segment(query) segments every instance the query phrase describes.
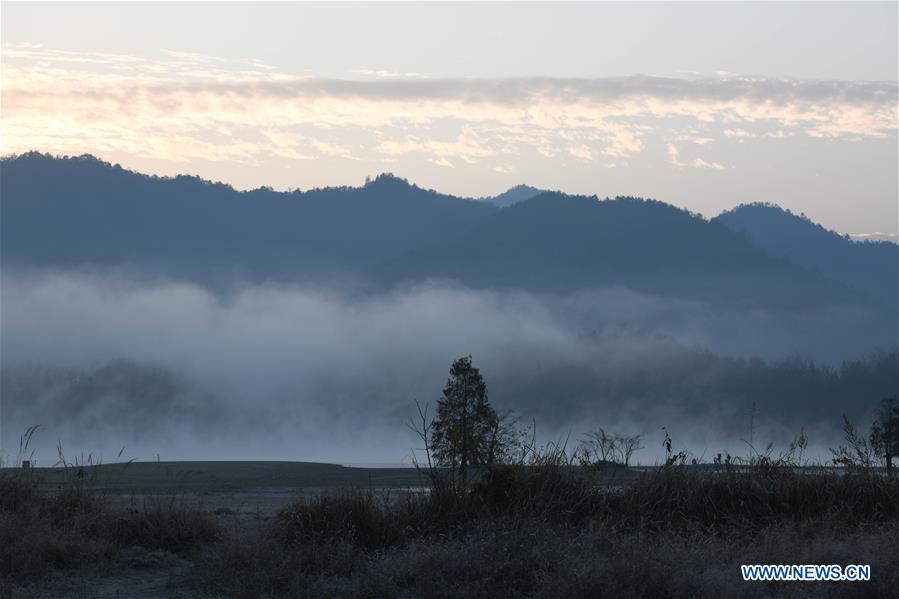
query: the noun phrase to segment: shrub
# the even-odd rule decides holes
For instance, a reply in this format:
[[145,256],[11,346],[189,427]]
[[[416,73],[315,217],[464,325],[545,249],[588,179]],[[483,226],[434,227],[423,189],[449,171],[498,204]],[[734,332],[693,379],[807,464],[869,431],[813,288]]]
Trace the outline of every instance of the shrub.
[[899,486],[896,482],[872,472],[852,472],[843,474],[832,472],[807,473],[790,468],[775,470],[761,470],[729,468],[703,473],[674,468],[646,474],[620,492],[605,495],[603,519],[611,524],[637,529],[693,526],[698,528],[738,526],[758,529],[785,522],[816,522],[842,526],[888,522],[899,518]]
[[43,577],[54,571],[77,568],[112,557],[119,550],[132,546],[176,552],[185,552],[219,537],[219,528],[210,514],[174,501],[146,502],[142,510],[117,508],[105,503],[87,487],[72,485],[53,491],[42,490],[35,487],[29,478],[18,473],[2,473],[0,477],[0,579],[22,582]]
[[399,541],[403,531],[396,526],[402,526],[403,515],[399,509],[391,509],[385,505],[380,505],[373,494],[354,491],[342,491],[313,498],[299,498],[276,515],[277,526],[272,531],[274,538],[285,544],[317,544],[331,542],[344,542],[370,548],[382,547]]
[[185,552],[217,539],[222,534],[219,527],[209,512],[177,502],[174,498],[145,502],[142,510],[131,510],[125,513],[112,511],[108,515],[102,535],[118,546],[136,546],[173,552]]

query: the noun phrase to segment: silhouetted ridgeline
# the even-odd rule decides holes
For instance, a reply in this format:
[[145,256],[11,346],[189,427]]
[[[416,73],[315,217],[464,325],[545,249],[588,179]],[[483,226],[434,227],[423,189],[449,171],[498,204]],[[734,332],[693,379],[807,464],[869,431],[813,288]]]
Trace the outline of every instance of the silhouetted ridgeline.
[[206,283],[240,279],[260,281],[270,278],[297,281],[362,273],[382,259],[405,252],[430,241],[436,235],[459,234],[497,209],[488,204],[463,200],[416,187],[386,174],[360,188],[327,188],[298,193],[276,192],[265,188],[244,192],[194,177],[159,178],[135,173],[88,156],[58,159],[34,152],[2,161],[2,254],[5,263],[62,268],[83,265],[127,265]]
[[854,243],[777,209],[743,207],[709,221],[661,202],[622,198],[602,202],[519,186],[489,201],[471,201],[424,190],[390,175],[382,175],[364,186],[318,189],[305,192],[276,192],[266,188],[243,192],[194,177],[161,178],[138,174],[90,157],[58,158],[31,152],[2,161],[2,256],[7,266],[64,268],[83,265],[128,266],[207,284],[241,280],[314,281],[352,278],[379,285],[430,278],[455,279],[469,286],[559,293],[618,285],[649,293],[766,307],[825,305],[868,306],[873,299],[893,317],[896,305],[897,245]]
[[793,306],[835,302],[854,303],[861,301],[849,289],[814,276],[783,260],[769,256],[744,237],[725,228],[662,202],[625,197],[604,201],[549,191],[496,213],[462,234],[392,260],[392,277],[417,279],[436,277],[458,280],[472,287],[518,289],[548,292],[565,292],[619,285],[650,294],[723,301],[733,304],[754,304],[768,307]]
[[507,207],[534,197],[545,191],[526,185],[517,185],[502,193],[496,196],[482,198],[482,201],[488,202],[498,207]]
[[860,290],[885,305],[895,307],[899,289],[897,285],[899,266],[899,254],[895,243],[873,241],[855,242],[848,238],[826,229],[803,216],[797,216],[776,206],[768,204],[749,204],[739,206],[714,218],[713,222],[718,222],[735,231],[743,232],[758,246],[765,249],[769,254],[785,259],[806,269]]

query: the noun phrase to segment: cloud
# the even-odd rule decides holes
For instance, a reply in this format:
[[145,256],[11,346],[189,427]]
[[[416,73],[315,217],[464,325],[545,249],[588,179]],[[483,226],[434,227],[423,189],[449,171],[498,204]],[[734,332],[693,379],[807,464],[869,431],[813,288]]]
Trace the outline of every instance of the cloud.
[[687,164],[679,160],[679,150],[675,145],[671,143],[666,143],[666,154],[668,155],[669,161],[672,164],[679,167],[687,166]]
[[419,73],[412,72],[402,73],[386,70],[360,69],[355,69],[350,72],[371,77],[384,78],[427,78],[427,76]]
[[621,127],[616,128],[605,128],[609,134],[607,138],[610,141],[602,153],[607,156],[618,158],[626,157],[642,151],[643,145],[638,136],[649,128],[647,127],[633,128]]
[[[897,86],[895,82],[798,80],[735,76],[679,78],[640,76],[587,79],[540,77],[504,78],[432,78],[380,69],[358,69],[362,79],[330,79],[286,72],[253,60],[237,61],[170,49],[155,56],[61,50],[30,44],[5,44],[2,49],[2,153],[39,149],[58,153],[106,152],[174,162],[196,160],[257,162],[271,155],[303,160],[315,157],[379,161],[413,153],[476,164],[500,153],[509,157],[531,154],[553,161],[574,148],[579,158],[599,154],[618,159],[641,153],[646,135],[680,139],[667,133],[694,125],[706,133],[690,137],[696,145],[709,144],[712,125],[725,126],[724,137],[785,137],[801,134],[816,138],[881,138],[896,132]],[[277,130],[297,135],[294,143],[278,143],[262,132]]]
[[547,158],[553,158],[559,154],[560,150],[556,147],[546,144],[542,144],[537,146],[537,152],[541,155]]
[[678,167],[686,167],[691,166],[698,169],[725,170],[725,166],[716,162],[709,162],[699,158],[697,158],[690,162],[680,161],[678,148],[671,143],[666,143],[666,154],[668,155],[670,163]]
[[593,155],[591,150],[588,146],[581,144],[582,145],[571,146],[567,148],[567,152],[574,157],[582,160],[589,161],[593,159]]
[[300,151],[298,147],[303,146],[308,141],[306,137],[290,132],[277,129],[267,129],[262,132],[264,136],[268,139],[272,153],[278,156],[293,160],[313,160],[315,156]]
[[876,231],[873,232],[850,233],[849,237],[860,240],[885,241],[896,241],[898,234]]
[[752,138],[757,137],[757,135],[743,129],[726,129],[722,132],[726,137],[733,138]]
[[[494,405],[535,418],[543,436],[578,434],[593,424],[657,435],[660,426],[682,426],[683,436],[715,431],[706,441],[716,445],[740,439],[749,403],[742,394],[744,379],[709,391],[728,366],[695,344],[733,355],[821,352],[836,346],[839,358],[869,349],[875,324],[846,313],[807,311],[800,315],[734,309],[610,288],[562,297],[472,290],[448,284],[423,284],[367,295],[317,286],[244,285],[220,294],[186,283],[84,273],[13,276],[6,271],[2,285],[3,451],[28,424],[43,423],[50,457],[57,439],[74,450],[127,449],[129,456],[147,458],[159,452],[166,458],[400,461],[415,441],[403,429],[415,399],[434,402],[453,359],[470,353],[486,377]],[[824,405],[820,390],[813,388],[803,400],[782,401],[773,385],[770,393],[759,392],[761,412],[781,421],[791,434],[815,420],[829,420],[836,429],[841,412],[861,411],[860,402]]]
[[696,168],[703,169],[721,170],[725,170],[725,168],[722,164],[715,162],[708,162],[702,159],[698,158],[692,162],[692,166]]
[[399,139],[389,139],[380,142],[377,147],[377,151],[390,156],[400,156],[412,153],[436,155],[439,159],[456,158],[472,164],[476,163],[481,159],[497,155],[497,150],[492,147],[471,127],[466,127],[453,141],[444,141],[437,139],[427,139],[417,136],[409,136]]
[[330,142],[318,140],[312,140],[311,145],[322,154],[326,156],[341,158],[349,160],[359,160],[352,152],[349,148]]
[[453,164],[444,158],[436,158],[434,159],[429,159],[428,162],[440,166],[452,168]]

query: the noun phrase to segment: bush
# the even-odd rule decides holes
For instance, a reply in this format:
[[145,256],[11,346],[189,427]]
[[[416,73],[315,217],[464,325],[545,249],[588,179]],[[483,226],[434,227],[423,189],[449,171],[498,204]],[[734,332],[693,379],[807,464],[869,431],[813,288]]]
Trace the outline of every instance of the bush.
[[852,472],[841,474],[833,472],[807,473],[790,468],[763,470],[728,468],[707,472],[691,472],[681,467],[646,474],[620,492],[605,495],[602,518],[608,523],[635,529],[658,529],[674,527],[723,528],[736,526],[759,529],[778,524],[812,522],[838,526],[854,526],[864,523],[873,524],[894,521],[899,517],[899,483],[872,472]]
[[55,571],[72,569],[113,557],[116,552],[127,547],[139,547],[183,553],[220,537],[220,531],[212,517],[203,511],[172,501],[147,502],[141,510],[112,507],[99,499],[89,488],[74,485],[55,491],[47,491],[36,488],[27,476],[6,473],[0,476],[0,579],[22,582],[41,578]]
[[67,490],[57,494],[43,493],[36,489],[27,477],[14,475],[0,475],[0,579],[24,581],[42,577],[54,571],[76,568],[99,559],[110,550],[108,541],[85,534],[85,525],[97,517],[97,506],[90,498],[78,492]]
[[556,463],[488,469],[468,490],[454,490],[448,487],[434,487],[429,494],[403,496],[391,502],[366,493],[347,491],[312,499],[301,499],[279,512],[270,537],[286,545],[340,542],[372,550],[433,538],[461,538],[474,524],[498,518],[515,528],[520,523],[546,522],[558,526],[578,527],[600,525],[629,531],[692,530],[719,532],[737,528],[756,530],[783,524],[812,524],[842,527],[895,522],[899,517],[899,482],[871,472],[834,473],[830,472],[806,473],[789,468],[773,469],[750,469],[726,468],[701,470],[676,467],[640,474],[634,481],[617,489],[599,488],[583,469]]
[[[875,530],[841,533],[830,530],[809,531],[790,528],[768,528],[757,531],[739,530],[728,536],[671,530],[658,532],[614,530],[608,527],[561,527],[545,522],[490,517],[473,522],[458,538],[435,537],[373,552],[337,541],[318,545],[295,544],[286,547],[266,537],[225,540],[202,548],[197,556],[193,584],[200,597],[431,597],[435,598],[556,597],[614,597],[624,599],[643,597],[863,597],[890,596],[899,582],[899,556],[892,550],[899,528],[894,524]],[[768,585],[741,581],[740,563],[870,563],[875,574],[870,584],[785,583]]]
[[578,524],[595,515],[602,496],[595,485],[575,468],[556,464],[545,464],[531,467],[510,467],[493,469],[474,485],[471,491],[472,499],[479,505],[483,506],[489,514],[529,519],[536,519],[559,523]]
[[182,553],[217,539],[221,533],[219,526],[208,512],[182,504],[172,499],[161,499],[145,503],[142,510],[133,510],[123,513],[112,512],[108,514],[103,535],[118,546],[138,546],[150,549],[157,549],[177,553]]
[[276,515],[277,526],[272,530],[272,536],[284,544],[318,544],[332,542],[344,542],[372,549],[394,544],[402,540],[406,515],[399,509],[380,504],[373,494],[353,491],[344,491],[333,494],[327,494],[311,499],[299,498]]
[[[379,496],[355,490],[295,500],[258,532],[224,537],[210,514],[171,500],[146,501],[140,509],[117,509],[83,488],[72,486],[55,493],[35,489],[26,478],[0,478],[0,595],[13,583],[29,583],[54,571],[69,570],[110,559],[129,546],[191,555],[195,594],[223,597],[402,597],[605,596],[626,597],[804,596],[883,595],[899,582],[899,554],[891,550],[899,533],[899,482],[873,472],[809,472],[789,468],[671,467],[635,475],[621,487],[597,486],[594,473],[554,458],[528,465],[482,471],[468,489],[437,485],[428,493]],[[761,585],[741,582],[739,563],[871,563],[876,579],[865,585]]]

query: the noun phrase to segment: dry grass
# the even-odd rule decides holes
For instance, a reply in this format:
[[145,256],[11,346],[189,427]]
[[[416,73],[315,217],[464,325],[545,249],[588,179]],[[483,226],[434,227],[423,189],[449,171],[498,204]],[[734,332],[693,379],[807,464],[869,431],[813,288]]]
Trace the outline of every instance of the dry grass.
[[187,506],[173,500],[148,502],[138,508],[113,507],[102,500],[89,487],[73,485],[52,491],[38,490],[26,474],[4,473],[0,478],[0,591],[4,584],[34,581],[61,570],[69,570],[95,564],[114,557],[117,552],[127,547],[140,547],[171,552],[186,552],[202,544],[216,540],[220,534],[219,528],[211,516],[199,509]]
[[[894,549],[899,536],[897,525],[850,533],[790,527],[778,527],[720,535],[674,532],[624,532],[597,525],[580,529],[536,521],[510,521],[500,518],[479,520],[458,537],[438,537],[374,551],[341,542],[285,546],[267,537],[228,539],[202,548],[195,561],[194,587],[202,596],[247,598],[266,597],[406,597],[411,598],[586,597],[882,597],[891,596],[899,583],[899,558]],[[739,572],[740,563],[870,563],[875,577],[870,583],[766,584],[742,582]]]
[[[127,546],[175,551],[190,559],[192,595],[214,597],[655,597],[888,596],[899,584],[899,483],[872,472],[810,473],[787,468],[748,469],[672,467],[641,475],[621,489],[599,487],[588,472],[551,459],[528,467],[499,468],[486,472],[465,492],[440,484],[426,494],[385,497],[350,490],[293,502],[257,532],[221,533],[210,514],[167,500],[132,510],[112,508],[88,490],[75,486],[51,493],[39,491],[20,478],[0,478],[0,585],[36,581],[52,572],[67,571],[107,560]],[[745,584],[739,577],[740,563],[871,563],[874,581],[862,584]]]
[[635,481],[617,490],[598,487],[582,469],[559,464],[544,464],[533,467],[492,468],[464,493],[439,486],[426,495],[406,495],[390,502],[364,492],[343,492],[295,502],[280,512],[269,536],[286,545],[340,542],[371,549],[401,545],[434,537],[459,537],[477,523],[496,518],[508,522],[543,522],[562,527],[602,526],[632,532],[693,531],[721,534],[737,529],[753,531],[773,526],[811,525],[842,529],[899,522],[899,482],[867,471],[809,473],[790,468],[772,469],[751,469],[723,468],[701,471],[680,467],[668,468],[638,476]]
[[[899,585],[899,556],[894,549],[899,540],[899,483],[874,473],[806,473],[788,468],[702,470],[673,467],[642,475],[618,491],[598,488],[583,470],[550,460],[531,467],[495,469],[484,474],[467,492],[454,492],[441,485],[428,495],[406,496],[390,502],[362,492],[346,492],[295,502],[279,514],[271,526],[254,539],[226,539],[199,551],[195,573],[195,586],[222,597],[597,597],[885,596]],[[871,563],[875,580],[864,584],[745,584],[739,576],[740,563]]]
[[620,493],[607,495],[601,503],[602,517],[605,521],[638,530],[695,527],[717,531],[726,530],[736,527],[754,529],[780,525],[808,523],[840,527],[868,526],[899,521],[899,483],[878,473],[869,471],[837,472],[806,472],[792,468],[749,470],[726,468],[704,473],[695,473],[683,468],[672,468],[642,476]]

